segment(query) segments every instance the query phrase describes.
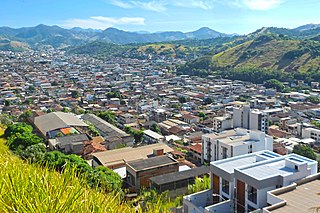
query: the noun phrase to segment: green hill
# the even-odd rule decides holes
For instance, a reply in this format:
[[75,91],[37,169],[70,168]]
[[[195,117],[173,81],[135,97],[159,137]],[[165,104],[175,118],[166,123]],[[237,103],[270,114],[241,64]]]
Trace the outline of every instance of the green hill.
[[320,42],[308,40],[286,39],[279,37],[280,36],[269,34],[271,35],[262,35],[252,40],[228,49],[213,56],[212,58],[212,62],[215,67],[231,67],[235,68],[246,67],[253,67],[266,68],[291,72],[292,71],[302,71],[319,70],[320,58]]

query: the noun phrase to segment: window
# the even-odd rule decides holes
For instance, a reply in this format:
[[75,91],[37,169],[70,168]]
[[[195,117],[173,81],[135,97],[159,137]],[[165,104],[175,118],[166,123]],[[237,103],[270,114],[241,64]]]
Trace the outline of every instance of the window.
[[247,188],[248,192],[248,200],[256,204],[257,202],[257,189],[249,185],[248,186]]
[[229,195],[229,181],[228,181],[224,179],[222,179],[222,191],[227,194]]
[[226,147],[222,147],[222,159],[226,159],[227,157],[227,148]]

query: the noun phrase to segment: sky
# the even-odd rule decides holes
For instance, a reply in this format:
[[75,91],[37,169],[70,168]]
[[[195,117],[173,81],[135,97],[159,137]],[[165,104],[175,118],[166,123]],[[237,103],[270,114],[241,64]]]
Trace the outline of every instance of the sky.
[[147,31],[151,32],[168,31],[177,31],[188,32],[196,30],[202,27],[208,27],[223,33],[231,33],[246,34],[254,31],[262,27],[277,27],[294,28],[306,24],[313,23],[317,24],[320,23],[320,0],[1,0],[0,9],[0,26],[7,26],[15,28],[35,26],[39,24],[56,25],[66,28],[79,27],[83,28],[104,29],[112,27],[128,31]]

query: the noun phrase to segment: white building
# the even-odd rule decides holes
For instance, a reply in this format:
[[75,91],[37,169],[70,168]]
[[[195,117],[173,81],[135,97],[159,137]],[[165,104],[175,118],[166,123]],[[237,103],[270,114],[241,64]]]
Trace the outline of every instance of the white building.
[[302,138],[310,138],[315,140],[315,142],[320,142],[320,131],[319,129],[311,128],[303,128],[302,131]]
[[230,116],[223,116],[219,117],[214,117],[213,120],[213,131],[215,132],[219,132],[233,128],[232,127],[232,120]]
[[183,203],[185,213],[236,212],[248,212],[263,208],[267,206],[267,192],[282,187],[287,186],[308,176],[316,174],[317,170],[317,161],[312,160],[295,154],[281,156],[270,151],[265,150],[257,153],[247,154],[227,159],[211,162],[212,171],[211,174],[211,189],[185,196]]
[[270,136],[265,134],[264,132],[238,128],[235,129],[224,131],[220,133],[215,133],[207,134],[202,136],[202,162],[209,162],[228,158],[240,155],[246,154],[263,150],[273,150],[273,138]]
[[262,131],[267,133],[269,124],[268,121],[269,116],[278,113],[283,112],[283,108],[275,108],[262,110],[256,109],[250,109],[250,106],[244,106],[242,107],[237,107],[233,108],[233,127],[236,128],[243,128],[253,130],[257,130]]

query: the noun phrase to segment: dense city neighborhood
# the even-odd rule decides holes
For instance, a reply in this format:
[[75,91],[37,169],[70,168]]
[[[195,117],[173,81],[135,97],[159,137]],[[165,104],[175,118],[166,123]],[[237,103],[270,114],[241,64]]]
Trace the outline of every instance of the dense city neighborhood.
[[[137,197],[140,189],[153,189],[160,193],[167,191],[172,199],[184,195],[181,206],[174,207],[171,211],[188,213],[211,212],[249,212],[259,209],[264,212],[293,212],[297,209],[306,208],[302,204],[315,205],[319,204],[319,197],[314,195],[320,191],[320,173],[318,173],[318,160],[320,160],[320,91],[319,82],[306,83],[301,80],[280,83],[296,90],[280,91],[275,87],[236,80],[229,80],[213,74],[205,78],[194,76],[176,74],[177,67],[186,63],[185,59],[180,59],[161,56],[144,55],[143,60],[130,57],[95,58],[87,55],[71,55],[59,50],[47,48],[42,51],[15,52],[7,51],[0,51],[0,121],[8,126],[23,122],[27,123],[33,127],[33,132],[45,142],[47,151],[58,151],[66,155],[74,154],[80,156],[93,168],[105,167],[111,169],[120,176],[128,198]],[[195,184],[196,179],[210,176],[210,187],[204,191],[189,193],[188,186]],[[312,152],[310,156],[302,156],[305,150]],[[301,199],[300,206],[296,203],[296,199]]]

